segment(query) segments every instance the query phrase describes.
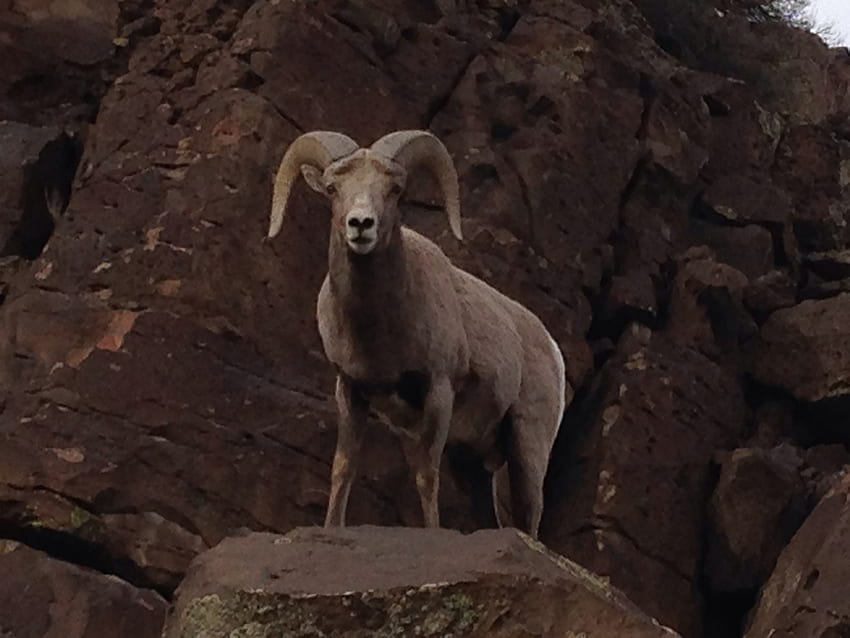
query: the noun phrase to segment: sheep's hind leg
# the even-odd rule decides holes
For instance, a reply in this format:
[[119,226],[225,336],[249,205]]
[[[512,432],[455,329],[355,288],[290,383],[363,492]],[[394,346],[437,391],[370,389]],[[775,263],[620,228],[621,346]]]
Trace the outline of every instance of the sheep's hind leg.
[[533,538],[537,538],[543,510],[543,488],[551,445],[534,434],[539,434],[535,429],[540,427],[539,420],[516,411],[512,416],[512,422],[507,442],[508,456],[507,464],[511,499],[511,517],[515,526],[528,534]]
[[440,527],[438,498],[439,490],[439,477],[441,457],[447,440],[451,420],[454,398],[454,392],[448,378],[438,378],[433,380],[426,396],[423,408],[423,416],[419,436],[403,442],[403,448],[419,494],[422,507],[425,527]]
[[511,493],[507,463],[492,473],[491,486],[491,499],[493,506],[493,514],[498,528],[513,527],[513,518],[510,503],[510,497]]
[[337,527],[345,525],[347,503],[349,498],[350,490],[357,471],[361,445],[368,414],[368,404],[352,387],[350,381],[338,375],[336,385],[336,398],[338,417],[338,433],[337,444],[333,462],[329,503],[325,521],[325,527]]

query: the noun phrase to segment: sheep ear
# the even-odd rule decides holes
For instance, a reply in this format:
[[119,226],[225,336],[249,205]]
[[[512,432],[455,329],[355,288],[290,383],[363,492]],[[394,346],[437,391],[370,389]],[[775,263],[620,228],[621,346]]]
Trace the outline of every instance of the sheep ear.
[[302,164],[300,168],[302,175],[307,183],[313,190],[326,195],[326,188],[322,178],[324,172],[316,167],[309,164]]

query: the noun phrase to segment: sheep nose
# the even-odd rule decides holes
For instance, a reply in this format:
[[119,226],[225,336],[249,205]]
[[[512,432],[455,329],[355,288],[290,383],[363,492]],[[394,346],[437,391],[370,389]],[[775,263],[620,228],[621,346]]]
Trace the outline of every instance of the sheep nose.
[[374,225],[375,221],[372,216],[364,215],[360,216],[354,215],[350,215],[347,222],[350,227],[360,230],[366,230],[372,228]]

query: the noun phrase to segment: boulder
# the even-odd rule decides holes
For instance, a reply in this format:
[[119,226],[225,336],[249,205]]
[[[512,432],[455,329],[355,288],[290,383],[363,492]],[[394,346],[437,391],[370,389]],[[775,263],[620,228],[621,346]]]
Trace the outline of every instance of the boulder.
[[711,500],[709,512],[710,524],[707,546],[706,572],[712,590],[732,593],[755,589],[765,581],[772,570],[777,557],[802,522],[807,512],[805,505],[805,486],[800,474],[803,461],[795,447],[785,444],[769,450],[741,448],[733,451],[722,461],[719,481]]
[[795,305],[797,301],[796,296],[796,282],[787,272],[775,270],[750,282],[744,292],[743,301],[747,309],[760,321],[764,321],[773,311]]
[[839,638],[850,634],[850,598],[847,593],[847,585],[850,580],[850,475],[844,475],[823,498],[779,557],[772,575],[762,590],[744,638]]
[[648,328],[633,326],[627,329],[578,411],[571,412],[564,426],[571,450],[552,466],[546,482],[551,501],[544,515],[541,537],[550,547],[607,578],[646,611],[684,635],[699,635],[701,622],[700,569],[703,553],[703,511],[711,491],[713,450],[734,445],[744,426],[746,409],[736,373],[662,333],[652,333]]
[[306,635],[334,637],[362,637],[378,635],[510,637],[514,636],[673,637],[677,635],[642,613],[607,581],[552,553],[514,529],[484,530],[467,535],[443,529],[365,527],[340,529],[298,528],[283,536],[261,533],[227,539],[195,560],[178,592],[163,635],[167,638],[213,638],[229,636]]
[[713,250],[719,262],[730,265],[752,279],[756,279],[772,271],[776,265],[775,261],[773,237],[769,231],[759,225],[749,225],[742,227],[719,225],[696,221],[691,223],[692,240],[695,245],[704,244]]
[[788,195],[769,182],[765,183],[739,173],[725,175],[711,184],[703,196],[703,201],[718,215],[727,221],[740,224],[753,223],[786,224],[793,214],[792,204]]
[[103,638],[109,636],[131,636],[135,638],[159,638],[167,609],[167,602],[154,591],[137,588],[111,575],[106,575],[62,561],[15,541],[0,539],[0,570],[4,576],[0,580],[0,636],[19,638],[40,638],[60,635],[66,638]]
[[118,31],[122,23],[131,23],[137,18],[141,3],[136,0],[121,3],[117,0],[73,0],[65,2],[50,0],[5,0],[0,5],[0,120],[9,119],[36,124],[60,123],[85,128],[97,110],[97,103],[124,59],[119,46],[125,46],[130,40]]
[[847,319],[850,314],[850,294],[843,293],[835,297],[821,300],[808,300],[789,308],[780,309],[773,313],[761,328],[758,337],[749,349],[749,371],[759,382],[784,389],[803,401],[813,402],[845,396],[850,392],[850,360],[846,354],[850,345],[850,330]]
[[665,331],[676,343],[693,347],[709,357],[734,359],[740,344],[757,332],[757,327],[744,306],[743,298],[748,282],[747,276],[732,266],[716,260],[711,250],[704,246],[696,246],[677,258],[677,271],[673,279],[669,297],[669,315]]
[[850,243],[850,185],[847,167],[850,162],[850,143],[840,139],[827,128],[810,125],[793,127],[783,138],[776,152],[776,162],[773,168],[774,179],[790,196],[793,206],[792,220],[796,237],[803,252],[821,252],[846,248]]
[[56,2],[52,0],[13,1],[14,6],[3,22],[22,27],[30,39],[29,46],[35,48],[35,40],[38,35],[47,36],[39,45],[53,52],[61,59],[82,66],[89,66],[101,61],[113,53],[113,39],[118,34],[119,2],[115,0],[74,0],[67,2]]

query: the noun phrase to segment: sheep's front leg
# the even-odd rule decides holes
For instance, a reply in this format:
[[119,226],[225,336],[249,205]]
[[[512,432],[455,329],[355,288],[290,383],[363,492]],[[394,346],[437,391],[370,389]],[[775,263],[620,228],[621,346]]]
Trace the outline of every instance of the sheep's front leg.
[[447,439],[453,410],[454,392],[448,378],[438,378],[433,380],[426,396],[423,408],[423,417],[419,436],[404,442],[404,451],[419,494],[423,512],[425,527],[440,527],[438,502],[440,462]]
[[357,471],[361,445],[368,414],[368,403],[352,388],[350,380],[337,376],[335,395],[338,415],[338,438],[333,462],[329,503],[324,527],[345,526],[346,509],[351,487]]

